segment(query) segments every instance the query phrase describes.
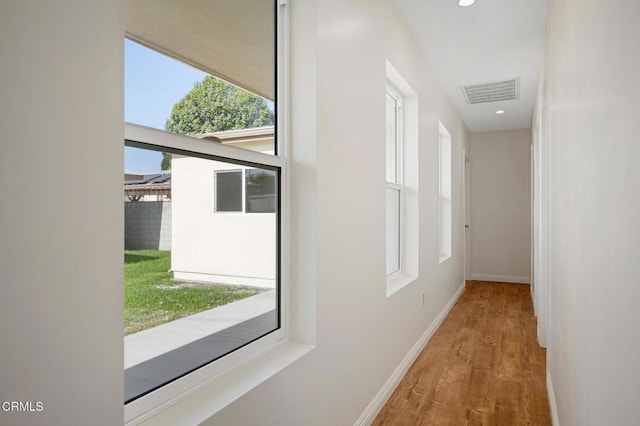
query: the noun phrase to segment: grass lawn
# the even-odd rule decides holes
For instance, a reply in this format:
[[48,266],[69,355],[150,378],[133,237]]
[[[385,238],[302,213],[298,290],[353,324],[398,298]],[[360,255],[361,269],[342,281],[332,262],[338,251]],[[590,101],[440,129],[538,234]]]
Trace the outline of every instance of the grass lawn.
[[259,290],[249,287],[244,287],[220,285],[208,285],[174,282],[170,267],[170,251],[141,250],[139,251],[125,251],[125,325],[124,334],[128,335],[172,321],[179,318],[200,312],[257,294]]

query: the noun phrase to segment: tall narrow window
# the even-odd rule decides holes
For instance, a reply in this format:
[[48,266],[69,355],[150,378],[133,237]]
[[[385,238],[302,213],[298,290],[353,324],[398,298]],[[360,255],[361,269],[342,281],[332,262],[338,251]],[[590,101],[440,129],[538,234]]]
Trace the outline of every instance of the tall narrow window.
[[386,95],[386,272],[387,276],[400,271],[401,267],[402,202],[403,196],[402,165],[402,97],[397,89],[392,84],[387,84]]
[[385,122],[386,126],[385,141],[385,237],[387,297],[417,278],[418,274],[418,157],[418,100],[416,94],[393,66],[387,61],[386,68],[387,79],[385,94]]
[[127,11],[127,37],[125,41],[125,249],[124,258],[125,292],[125,422],[161,405],[249,358],[252,354],[286,337],[281,297],[286,291],[281,275],[283,261],[282,232],[286,199],[284,179],[288,167],[283,148],[278,142],[276,83],[276,14],[279,9],[273,0],[255,0],[249,13],[243,3],[214,1],[203,9],[163,2],[132,4]]
[[441,122],[439,125],[439,258],[441,263],[452,255],[452,167],[451,144],[451,135]]

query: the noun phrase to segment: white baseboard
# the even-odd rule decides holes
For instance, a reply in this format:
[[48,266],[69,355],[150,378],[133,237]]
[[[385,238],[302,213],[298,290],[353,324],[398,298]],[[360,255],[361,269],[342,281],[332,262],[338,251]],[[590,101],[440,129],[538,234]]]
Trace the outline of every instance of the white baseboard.
[[425,332],[407,354],[386,382],[353,425],[355,426],[363,426],[370,425],[386,403],[406,373],[450,311],[464,290],[466,284],[463,282],[461,286],[451,298]]
[[552,383],[551,377],[548,371],[547,372],[546,380],[549,405],[551,414],[552,426],[559,426],[559,422],[556,401]]
[[511,283],[530,284],[530,277],[520,276],[512,276],[494,275],[476,274],[472,274],[472,280],[481,281],[487,281],[502,282]]

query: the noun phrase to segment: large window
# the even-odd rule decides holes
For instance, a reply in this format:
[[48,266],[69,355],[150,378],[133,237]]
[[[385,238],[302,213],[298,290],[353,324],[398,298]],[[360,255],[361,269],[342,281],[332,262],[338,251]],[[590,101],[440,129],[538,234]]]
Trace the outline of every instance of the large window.
[[[125,421],[129,421],[217,375],[263,348],[285,337],[281,298],[285,291],[281,270],[283,262],[282,231],[285,220],[287,162],[278,136],[283,117],[276,123],[278,104],[276,97],[276,6],[274,0],[258,0],[249,11],[233,2],[212,2],[210,11],[185,10],[183,14],[167,13],[174,6],[160,2],[147,10],[140,6],[127,21],[128,38],[125,42],[125,206]],[[193,13],[207,13],[196,20],[187,19]],[[144,41],[156,51],[131,40]],[[180,31],[163,30],[178,27]],[[227,22],[230,17],[240,22]]]
[[387,295],[392,294],[415,279],[418,274],[418,135],[418,107],[416,94],[393,66],[387,62],[387,81],[385,95],[385,121],[386,125],[385,144],[385,169],[386,259]]

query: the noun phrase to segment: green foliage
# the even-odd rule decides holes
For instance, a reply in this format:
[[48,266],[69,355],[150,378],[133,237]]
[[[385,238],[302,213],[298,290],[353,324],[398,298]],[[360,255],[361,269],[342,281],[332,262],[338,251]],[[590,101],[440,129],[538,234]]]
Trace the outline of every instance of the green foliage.
[[248,196],[267,194],[275,194],[276,176],[274,171],[257,169],[253,169],[246,172],[246,191]]
[[166,121],[166,129],[176,133],[189,135],[250,128],[272,125],[274,121],[273,113],[268,107],[264,99],[216,78],[207,75],[203,81],[195,84],[193,89],[181,100],[174,105],[170,116]]
[[131,334],[169,322],[179,318],[229,303],[258,293],[257,289],[249,287],[193,284],[174,281],[170,270],[170,251],[164,251],[141,250],[142,251],[125,251],[124,271],[125,277],[125,335]]
[[[170,116],[166,121],[165,126],[166,130],[176,133],[188,135],[261,127],[275,124],[273,112],[269,109],[265,100],[242,89],[236,87],[222,80],[207,75],[202,82],[195,83],[194,87],[187,95],[174,105]],[[169,170],[171,166],[171,155],[164,152],[161,164],[161,170]]]
[[170,153],[162,152],[161,170],[170,170],[171,168],[171,155]]

